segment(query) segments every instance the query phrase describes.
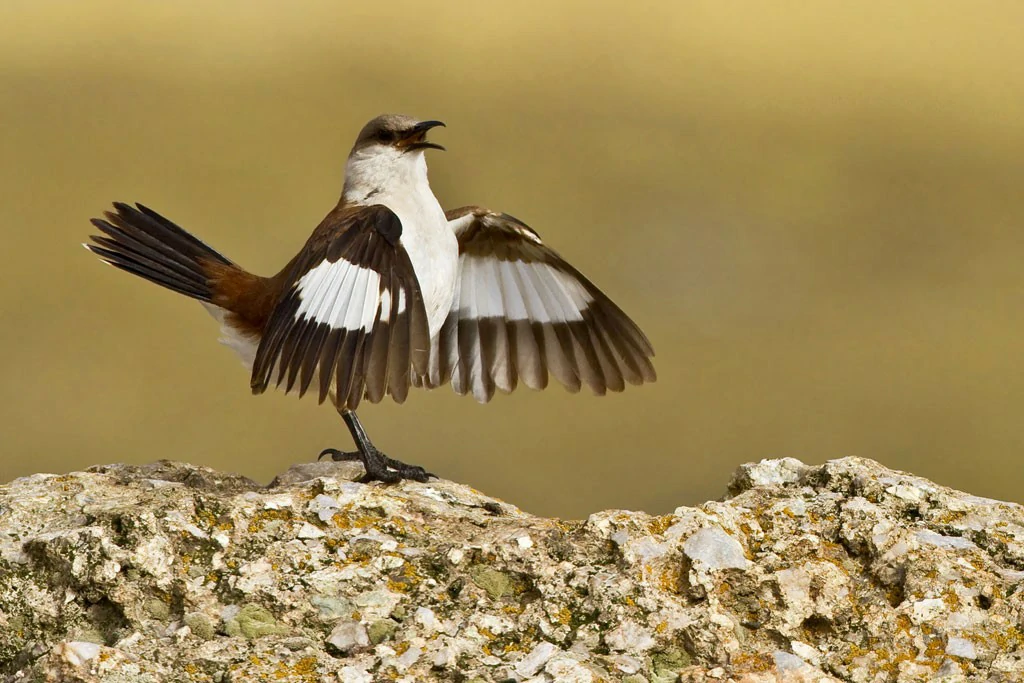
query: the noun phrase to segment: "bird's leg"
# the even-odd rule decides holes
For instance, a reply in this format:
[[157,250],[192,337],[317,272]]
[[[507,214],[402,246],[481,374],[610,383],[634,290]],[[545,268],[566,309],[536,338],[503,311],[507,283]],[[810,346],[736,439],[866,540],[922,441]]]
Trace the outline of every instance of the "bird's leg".
[[346,410],[341,413],[358,448],[357,452],[344,452],[337,449],[329,448],[321,452],[320,459],[329,454],[334,461],[360,460],[364,466],[365,474],[361,479],[362,482],[379,481],[387,483],[393,483],[403,479],[410,479],[425,483],[431,475],[420,466],[411,466],[383,454],[372,444],[354,411]]

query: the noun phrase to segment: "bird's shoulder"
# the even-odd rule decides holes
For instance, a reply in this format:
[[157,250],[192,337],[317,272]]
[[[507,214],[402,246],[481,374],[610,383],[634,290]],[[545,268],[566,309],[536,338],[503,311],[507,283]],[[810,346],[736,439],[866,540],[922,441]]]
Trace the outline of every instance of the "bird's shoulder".
[[359,204],[343,203],[331,210],[314,230],[303,249],[315,253],[322,253],[327,257],[331,251],[330,247],[352,233],[376,231],[391,247],[397,245],[403,232],[402,222],[397,213],[384,204]]
[[358,204],[339,204],[326,215],[312,232],[300,250],[274,277],[279,291],[284,292],[310,270],[325,262],[335,263],[346,253],[354,266],[367,267],[373,259],[373,249],[368,249],[355,254],[350,248],[353,241],[363,241],[375,235],[382,239],[370,239],[384,248],[394,248],[398,246],[402,233],[402,223],[398,215],[388,207],[381,204],[364,205]]
[[446,217],[459,242],[460,254],[478,256],[493,256],[507,260],[536,261],[551,259],[552,253],[544,244],[539,234],[523,221],[507,213],[493,211],[480,206],[470,205],[446,211]]

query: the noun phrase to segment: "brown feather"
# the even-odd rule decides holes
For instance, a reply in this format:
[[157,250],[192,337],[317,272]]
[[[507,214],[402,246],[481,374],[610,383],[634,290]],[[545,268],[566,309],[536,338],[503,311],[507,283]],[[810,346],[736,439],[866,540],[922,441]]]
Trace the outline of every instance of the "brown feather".
[[[400,241],[401,225],[396,215],[384,206],[339,206],[324,219],[295,258],[271,281],[280,293],[268,313],[253,367],[251,384],[254,392],[264,391],[276,373],[276,383],[289,391],[297,385],[301,396],[316,382],[320,402],[330,396],[339,410],[353,410],[364,396],[376,402],[389,392],[398,401],[404,400],[409,384],[410,336],[421,346],[415,357],[424,368],[429,346],[425,309],[411,262]],[[321,290],[317,279],[302,281],[306,273],[326,262],[333,267],[375,270],[381,277],[375,305],[370,303],[371,292],[366,293],[367,298],[342,302],[362,327],[352,330],[331,327],[332,322],[313,319],[321,297],[358,297],[361,290],[337,292]],[[404,293],[407,308],[399,319],[382,324],[380,299],[388,292],[395,313],[400,290]],[[316,290],[303,292],[304,300],[300,297],[301,281]],[[302,303],[307,307],[301,317],[295,317]],[[326,310],[339,311],[328,302]]]
[[[438,378],[431,380],[434,385],[454,378],[453,388],[461,394],[473,390],[482,400],[489,400],[496,387],[514,386],[519,379],[532,388],[545,388],[549,372],[570,391],[578,391],[584,383],[596,394],[622,390],[627,382],[638,384],[655,380],[650,342],[631,319],[583,275],[541,242],[539,235],[520,220],[472,205],[446,212],[458,238],[463,267],[460,284],[461,300],[455,302],[439,336]],[[533,289],[526,312],[539,320],[504,320],[489,314],[481,320],[467,317],[471,311],[492,311],[493,292],[465,292],[475,287],[498,287],[504,311],[521,310],[526,301],[513,301]],[[501,272],[496,265],[503,261],[515,264],[543,264]],[[563,274],[556,279],[544,271],[545,267]],[[470,258],[475,265],[465,266]]]

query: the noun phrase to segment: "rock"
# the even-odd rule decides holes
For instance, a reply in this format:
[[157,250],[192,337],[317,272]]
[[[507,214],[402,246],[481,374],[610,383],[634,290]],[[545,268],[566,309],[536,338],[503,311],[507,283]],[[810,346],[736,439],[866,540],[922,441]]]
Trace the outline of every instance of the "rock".
[[537,673],[559,649],[557,645],[544,641],[539,644],[517,663],[515,670],[518,675],[524,677],[530,677]]
[[703,563],[710,570],[731,569],[745,569],[748,563],[741,544],[735,539],[718,527],[710,527],[701,529],[689,536],[683,544],[683,552],[692,560]]
[[333,629],[326,642],[341,654],[346,655],[352,651],[355,647],[367,647],[370,643],[369,635],[365,626],[359,622],[355,621],[346,621]]
[[458,484],[442,481],[385,486],[354,483],[361,472],[354,463],[308,463],[291,469],[266,488],[240,477],[180,463],[107,466],[65,475],[33,475],[0,487],[0,680],[122,681],[375,681],[686,682],[1024,680],[1024,511],[1020,506],[961,493],[863,459],[848,458],[813,467],[788,458],[741,466],[723,499],[657,516],[625,511],[601,511],[580,522],[538,518]]
[[288,627],[277,623],[272,613],[265,607],[255,604],[247,604],[240,609],[235,616],[225,623],[225,633],[230,636],[243,636],[250,639],[255,639],[270,635],[289,633]]
[[381,619],[370,623],[367,627],[367,633],[370,644],[376,645],[391,638],[397,630],[398,626],[396,621],[389,619]]

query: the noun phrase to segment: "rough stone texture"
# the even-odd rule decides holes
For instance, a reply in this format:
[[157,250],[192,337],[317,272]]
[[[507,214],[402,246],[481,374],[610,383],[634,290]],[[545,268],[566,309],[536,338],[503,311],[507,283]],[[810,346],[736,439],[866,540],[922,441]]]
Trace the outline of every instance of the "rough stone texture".
[[16,681],[419,681],[641,682],[694,681],[1024,681],[1024,511],[1020,506],[963,494],[863,459],[849,458],[811,467],[789,458],[740,467],[724,500],[660,516],[607,510],[580,522],[538,518],[459,484],[443,481],[386,486],[352,483],[359,467],[324,463],[295,467],[269,487],[187,464],[112,465],[66,475],[34,475],[0,487],[0,679]]

